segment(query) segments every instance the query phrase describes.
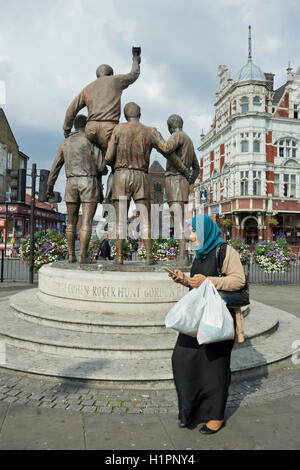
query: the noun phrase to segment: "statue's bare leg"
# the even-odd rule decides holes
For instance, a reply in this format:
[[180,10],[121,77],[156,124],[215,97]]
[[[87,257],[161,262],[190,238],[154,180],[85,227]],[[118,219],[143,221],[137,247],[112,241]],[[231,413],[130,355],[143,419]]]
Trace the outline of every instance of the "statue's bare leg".
[[[123,264],[123,256],[122,251],[125,239],[125,236],[124,236],[126,228],[122,226],[122,218],[124,221],[124,217],[122,217],[122,214],[124,210],[124,201],[115,200],[114,205],[116,213],[116,252],[117,250],[116,256],[114,260],[114,264]],[[130,203],[129,199],[126,205],[126,200],[125,203],[125,210],[127,210],[126,215],[127,215],[126,220],[127,221],[128,214]]]
[[141,205],[140,216],[140,222],[143,240],[146,251],[146,264],[151,265],[156,264],[152,252],[151,226],[151,201],[146,199],[136,201],[137,209],[138,211],[138,206]]
[[[114,177],[113,171],[111,171],[108,177],[107,183],[106,186],[106,193],[103,202],[103,204],[109,204],[111,200],[112,195],[113,179],[113,175]],[[104,217],[106,217],[107,214],[104,211],[103,216]]]
[[66,202],[67,209],[68,223],[66,229],[66,236],[68,247],[68,259],[69,263],[75,263],[76,261],[75,251],[76,229],[78,221],[80,203],[70,203]]
[[82,225],[80,231],[80,253],[79,264],[88,264],[90,261],[88,257],[88,249],[91,236],[91,229],[93,220],[97,207],[98,202],[90,202],[86,203],[82,203]]
[[[174,226],[179,234],[179,254],[177,258],[178,262],[187,263],[188,261],[186,245],[186,238],[184,228],[185,203],[181,201],[169,202],[170,211],[173,212]],[[172,204],[176,205],[179,210],[172,210]]]

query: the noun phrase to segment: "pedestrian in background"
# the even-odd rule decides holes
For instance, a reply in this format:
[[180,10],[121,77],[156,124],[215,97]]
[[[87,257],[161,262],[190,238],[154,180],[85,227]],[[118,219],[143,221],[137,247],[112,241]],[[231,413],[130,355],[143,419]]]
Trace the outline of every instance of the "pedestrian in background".
[[100,246],[96,260],[101,259],[108,261],[111,260],[111,248],[110,246],[108,232],[105,237],[106,238],[103,238],[100,244]]

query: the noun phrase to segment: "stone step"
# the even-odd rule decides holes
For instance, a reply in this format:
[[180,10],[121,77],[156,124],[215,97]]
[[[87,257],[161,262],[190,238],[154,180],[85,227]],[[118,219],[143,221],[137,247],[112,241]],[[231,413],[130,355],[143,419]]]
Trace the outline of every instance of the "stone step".
[[146,358],[151,359],[159,357],[168,357],[170,349],[174,346],[177,334],[172,330],[164,330],[164,333],[158,334],[136,334],[133,328],[133,334],[120,334],[94,333],[61,329],[32,323],[17,317],[14,312],[8,309],[1,309],[0,318],[0,340],[4,340],[8,343],[15,346],[26,349],[62,355],[67,357],[72,356],[95,358],[105,358],[108,356],[116,358]]
[[[7,309],[0,314],[1,321],[0,334],[2,338],[10,344],[26,349],[68,356],[74,356],[92,358],[103,358],[110,357],[115,358],[156,359],[169,357],[176,340],[177,333],[173,330],[164,328],[160,334],[148,333],[136,333],[134,326],[131,335],[119,333],[94,333],[82,331],[76,331],[46,326],[42,324],[33,324],[15,315],[13,311]],[[277,327],[278,320],[272,316],[272,321],[268,320],[266,313],[259,321],[247,321],[248,329],[244,348],[249,341],[255,342],[261,335],[266,336]],[[257,316],[252,314],[250,318]]]
[[[35,324],[18,317],[9,308],[9,302],[1,302],[0,313],[0,341],[6,342],[7,356],[7,363],[1,366],[15,370],[49,376],[72,377],[78,379],[95,380],[108,386],[115,384],[136,387],[170,387],[172,383],[171,356],[177,334],[171,330],[165,330],[164,334],[127,335],[87,333]],[[246,342],[233,351],[231,366],[234,380],[247,376],[254,376],[267,373],[272,367],[281,367],[290,361],[294,352],[293,343],[300,338],[300,320],[294,316],[275,308],[253,301],[251,305],[251,313],[245,318],[247,338]]]
[[[111,388],[120,387],[150,389],[163,389],[174,388],[171,364],[171,356],[172,350],[169,351],[169,357],[149,360],[144,357],[139,359],[117,358],[108,357],[102,358],[66,357],[42,351],[37,352],[6,344],[6,363],[0,367],[17,371],[40,375],[89,381],[96,381],[98,387]],[[251,377],[266,376],[275,368],[286,366],[291,363],[292,356],[295,351],[292,343],[300,337],[300,320],[291,314],[260,304],[264,311],[273,310],[279,319],[280,325],[276,332],[258,345],[254,346],[250,344],[233,350],[231,359],[232,381]],[[6,340],[3,336],[0,340]]]
[[[11,298],[11,307],[17,316],[24,320],[41,325],[70,330],[81,331],[93,333],[132,334],[132,333],[144,335],[169,332],[165,327],[165,314],[160,312],[155,315],[114,314],[107,314],[84,311],[80,312],[61,308],[46,304],[39,299],[36,294],[39,289],[34,289],[29,292],[17,294]],[[256,304],[252,302],[250,307],[243,308],[244,312],[246,328],[246,338],[245,345],[250,340],[258,341],[273,333],[278,326],[278,321],[273,312],[261,313]],[[248,315],[251,310],[252,305],[252,314]]]
[[95,333],[124,333],[132,334],[132,328],[135,328],[136,333],[160,333],[165,331],[165,327],[164,323],[166,315],[158,310],[156,315],[152,314],[143,314],[145,315],[132,314],[126,315],[126,305],[124,305],[124,314],[112,313],[98,313],[84,310],[80,311],[71,309],[64,309],[51,305],[47,305],[37,297],[38,289],[33,289],[32,291],[24,293],[20,293],[12,297],[10,304],[16,315],[30,322],[58,328]]

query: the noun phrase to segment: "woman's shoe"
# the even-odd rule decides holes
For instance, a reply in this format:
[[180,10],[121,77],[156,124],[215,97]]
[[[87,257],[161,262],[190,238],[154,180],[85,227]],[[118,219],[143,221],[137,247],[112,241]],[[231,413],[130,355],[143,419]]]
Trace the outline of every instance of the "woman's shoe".
[[178,426],[181,428],[184,428],[188,426],[189,425],[182,422],[178,422]]
[[206,424],[199,429],[199,431],[200,433],[208,435],[217,433],[219,431],[223,428],[225,427],[225,422],[223,422],[223,423],[218,430],[213,430],[207,427]]

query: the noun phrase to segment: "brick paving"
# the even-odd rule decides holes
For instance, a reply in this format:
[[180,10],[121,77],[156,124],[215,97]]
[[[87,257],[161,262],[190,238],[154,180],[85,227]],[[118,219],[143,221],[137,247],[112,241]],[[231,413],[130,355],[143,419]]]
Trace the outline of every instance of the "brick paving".
[[[17,404],[53,409],[64,409],[70,411],[78,411],[85,413],[105,414],[109,413],[116,414],[160,414],[173,413],[177,408],[177,396],[175,390],[150,391],[136,390],[106,390],[85,386],[85,384],[69,380],[57,381],[37,378],[26,374],[20,374],[0,369],[0,401]],[[300,396],[300,366],[292,366],[273,372],[268,376],[240,382],[231,382],[227,407],[245,407],[255,404],[260,404],[291,395]]]

